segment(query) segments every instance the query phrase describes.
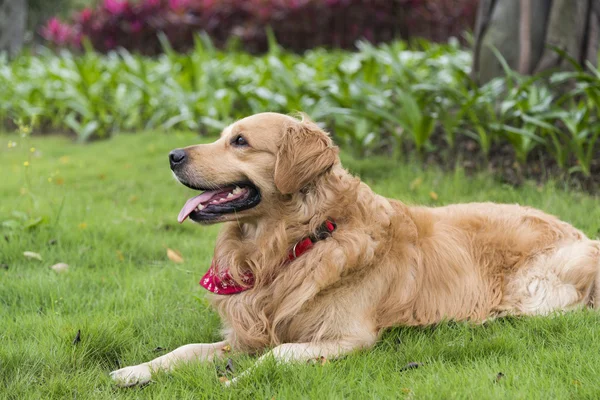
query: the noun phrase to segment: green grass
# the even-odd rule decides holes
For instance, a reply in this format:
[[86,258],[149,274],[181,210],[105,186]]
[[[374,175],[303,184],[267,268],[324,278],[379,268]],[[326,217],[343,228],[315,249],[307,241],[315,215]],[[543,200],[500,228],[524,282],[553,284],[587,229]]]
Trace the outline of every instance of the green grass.
[[[191,134],[146,133],[137,135],[119,135],[107,141],[81,146],[61,137],[38,137],[0,136],[1,185],[0,192],[0,262],[9,268],[0,267],[0,398],[28,399],[49,398],[107,399],[120,398],[358,398],[598,398],[600,394],[600,318],[595,311],[585,310],[551,318],[509,318],[477,326],[448,322],[435,328],[397,328],[385,334],[374,350],[361,352],[324,365],[263,366],[233,389],[225,389],[218,380],[215,365],[189,364],[170,375],[160,374],[151,385],[136,389],[115,389],[108,377],[108,371],[148,360],[162,353],[155,348],[170,350],[187,343],[216,341],[219,337],[219,319],[210,308],[197,282],[210,263],[218,227],[205,228],[188,223],[177,225],[176,215],[191,191],[173,181],[167,163],[167,151],[200,140]],[[595,238],[600,226],[600,208],[595,197],[561,191],[555,183],[540,187],[530,184],[518,190],[495,182],[484,175],[469,180],[462,173],[444,174],[435,170],[423,171],[415,165],[397,165],[383,159],[356,161],[344,156],[345,164],[382,194],[412,203],[429,204],[490,200],[531,205],[562,217]],[[238,372],[251,366],[256,358],[233,354],[232,358]],[[179,249],[186,261],[177,265],[166,258],[166,248]],[[47,267],[60,261],[70,264],[70,271],[59,275]],[[38,252],[44,261],[24,258],[24,250]],[[400,371],[408,362],[423,362],[423,368]],[[81,343],[71,343],[81,329]],[[495,382],[499,371],[506,376]],[[7,142],[17,142],[9,149]]]

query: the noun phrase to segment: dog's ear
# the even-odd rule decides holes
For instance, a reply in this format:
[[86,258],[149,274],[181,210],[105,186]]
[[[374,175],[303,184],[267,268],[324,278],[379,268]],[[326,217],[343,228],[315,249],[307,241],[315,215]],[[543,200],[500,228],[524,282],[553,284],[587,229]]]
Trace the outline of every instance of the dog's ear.
[[300,122],[293,122],[286,126],[285,131],[279,146],[274,175],[274,181],[277,188],[282,194],[291,194],[299,191],[316,178],[332,167],[338,159],[338,149],[333,143],[329,136],[310,120],[305,118]]

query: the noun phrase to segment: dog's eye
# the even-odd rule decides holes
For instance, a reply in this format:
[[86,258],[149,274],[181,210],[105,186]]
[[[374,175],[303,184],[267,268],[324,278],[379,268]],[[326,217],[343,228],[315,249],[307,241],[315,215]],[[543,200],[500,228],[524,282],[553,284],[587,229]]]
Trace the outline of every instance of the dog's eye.
[[233,145],[241,147],[248,146],[248,143],[245,138],[241,135],[237,135],[231,142]]

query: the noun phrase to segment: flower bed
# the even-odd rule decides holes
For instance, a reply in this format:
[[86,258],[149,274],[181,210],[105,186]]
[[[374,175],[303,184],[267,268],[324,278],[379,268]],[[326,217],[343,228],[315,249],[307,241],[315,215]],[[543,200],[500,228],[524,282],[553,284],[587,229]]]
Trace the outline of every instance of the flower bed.
[[83,38],[87,38],[96,50],[106,52],[119,47],[149,55],[158,54],[163,50],[158,35],[163,32],[173,48],[179,51],[186,51],[193,47],[193,39],[196,32],[206,32],[217,47],[223,47],[229,42],[238,42],[246,51],[263,52],[268,48],[267,27],[271,28],[279,44],[289,50],[302,51],[319,46],[346,48],[353,48],[357,39],[364,39],[375,43],[389,41],[398,37],[408,38],[423,37],[433,40],[444,41],[451,36],[459,36],[473,25],[477,0],[221,0],[142,0],[135,2],[124,0],[105,0],[95,9],[88,8],[78,12],[69,22],[62,22],[53,17],[41,30],[42,36],[56,46],[77,48],[81,46]]

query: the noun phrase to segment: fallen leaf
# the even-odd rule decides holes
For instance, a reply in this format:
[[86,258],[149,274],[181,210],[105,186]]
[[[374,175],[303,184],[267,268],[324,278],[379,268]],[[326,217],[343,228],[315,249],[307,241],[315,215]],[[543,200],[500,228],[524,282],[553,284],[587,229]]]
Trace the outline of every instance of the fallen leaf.
[[401,391],[406,394],[407,394],[411,393],[411,389],[407,388],[402,388]]
[[178,251],[167,248],[167,257],[172,261],[176,263],[183,263],[184,261],[183,257],[182,256]]
[[106,179],[106,175],[104,174],[99,174],[98,177],[100,180],[104,180]]
[[313,358],[307,361],[307,363],[312,364],[317,364],[324,365],[328,363],[328,361],[326,357],[322,356],[314,358]]
[[25,251],[23,254],[25,257],[40,260],[38,261],[42,261],[42,258],[40,254],[33,252],[29,251]]
[[68,264],[64,263],[58,263],[56,264],[51,266],[50,268],[56,272],[59,273],[65,272],[68,270],[69,266]]
[[413,362],[411,362],[399,370],[401,372],[406,371],[411,369],[415,369],[420,367],[424,365],[423,363]]
[[78,228],[81,229],[86,229],[87,227],[87,223],[83,222],[79,224],[78,223]]
[[415,179],[410,183],[410,190],[413,191],[417,189],[422,183],[423,181],[421,177],[419,177]]
[[129,203],[133,203],[137,201],[139,198],[138,196],[134,195],[133,195],[129,197]]
[[229,382],[229,379],[225,376],[221,376],[220,378],[219,376],[219,380],[222,384],[223,383]]
[[120,260],[118,261],[124,261],[124,257],[123,253],[119,250],[116,250],[116,254],[118,259]]
[[81,340],[81,330],[78,330],[76,335],[72,343],[73,345],[77,345]]
[[230,358],[228,358],[227,363],[225,369],[228,373],[234,374],[235,370],[232,359]]
[[222,351],[226,353],[229,353],[231,351],[231,347],[230,345],[226,345],[222,347],[221,350]]
[[54,181],[55,184],[58,185],[63,185],[64,183],[64,179],[60,177],[57,177]]
[[439,200],[438,199],[438,194],[436,192],[432,191],[429,194],[430,198],[435,201]]
[[501,379],[505,377],[505,375],[501,372],[499,372],[496,377],[495,380],[496,383],[500,381]]

